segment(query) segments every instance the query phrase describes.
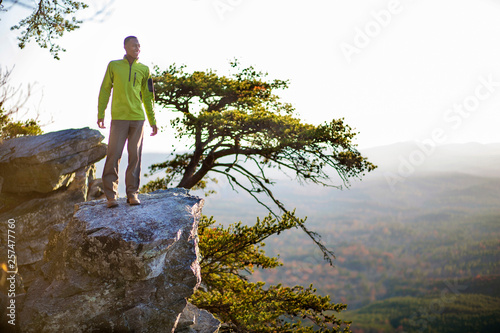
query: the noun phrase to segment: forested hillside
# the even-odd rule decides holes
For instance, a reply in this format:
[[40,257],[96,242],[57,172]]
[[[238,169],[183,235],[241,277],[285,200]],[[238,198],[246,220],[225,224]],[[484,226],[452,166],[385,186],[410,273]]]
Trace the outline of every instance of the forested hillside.
[[[381,168],[361,182],[353,183],[350,189],[342,191],[311,186],[302,187],[290,181],[280,185],[275,195],[297,209],[298,216],[308,216],[308,222],[312,229],[320,233],[324,241],[336,254],[335,268],[328,266],[315,246],[298,230],[276,237],[267,243],[268,252],[281,255],[284,266],[279,269],[255,274],[254,279],[275,283],[313,285],[323,294],[330,294],[333,299],[347,303],[350,310],[345,313],[346,318],[353,321],[353,331],[361,332],[500,332],[500,277],[500,150],[497,146],[466,145],[445,147],[393,188],[387,182],[386,173],[397,174],[398,160],[405,156],[404,149],[392,154],[384,149],[375,149],[373,159]],[[231,217],[239,214],[243,219],[259,208],[249,201],[233,199],[217,203],[216,214],[223,214],[225,209]],[[231,209],[232,200],[245,207],[237,212]],[[205,213],[211,214],[211,202],[215,200],[208,197]],[[229,194],[223,190],[216,199]]]

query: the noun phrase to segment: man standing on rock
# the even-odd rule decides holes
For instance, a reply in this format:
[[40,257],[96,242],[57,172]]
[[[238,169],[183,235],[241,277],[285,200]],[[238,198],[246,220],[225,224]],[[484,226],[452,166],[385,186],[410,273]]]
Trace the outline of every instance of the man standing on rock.
[[118,169],[125,142],[128,141],[128,165],[125,178],[127,201],[130,205],[140,205],[138,194],[139,190],[141,167],[141,161],[145,115],[142,105],[144,104],[148,121],[153,130],[151,136],[157,135],[157,128],[153,108],[154,97],[153,82],[151,78],[149,68],[138,61],[140,46],[138,39],[134,36],[130,36],[124,39],[124,46],[126,54],[122,60],[111,61],[108,65],[100,90],[98,102],[98,127],[105,130],[104,121],[105,112],[112,89],[113,93],[111,108],[111,125],[106,160],[102,177],[104,192],[108,200],[107,206],[111,208],[117,206],[118,188]]

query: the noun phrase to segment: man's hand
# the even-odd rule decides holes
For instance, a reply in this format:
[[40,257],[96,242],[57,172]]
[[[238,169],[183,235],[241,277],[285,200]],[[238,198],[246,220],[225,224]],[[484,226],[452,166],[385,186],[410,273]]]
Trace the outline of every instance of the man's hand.
[[158,130],[157,126],[155,125],[152,126],[152,131],[151,136],[155,136],[157,134]]
[[103,129],[107,128],[104,126],[104,119],[98,119],[97,124],[99,128]]

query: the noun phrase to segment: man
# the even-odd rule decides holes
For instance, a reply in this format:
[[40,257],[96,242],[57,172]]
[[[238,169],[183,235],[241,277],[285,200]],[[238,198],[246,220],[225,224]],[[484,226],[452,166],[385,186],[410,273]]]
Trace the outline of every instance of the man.
[[157,128],[153,108],[154,95],[153,84],[148,67],[138,62],[138,58],[140,51],[140,44],[136,36],[130,36],[124,39],[124,46],[126,54],[122,60],[111,61],[108,65],[100,90],[98,102],[98,127],[105,130],[104,121],[105,112],[112,89],[113,93],[111,108],[111,125],[106,160],[102,177],[104,192],[107,198],[107,204],[109,208],[117,206],[118,188],[118,168],[125,142],[128,141],[127,147],[128,151],[128,165],[125,178],[127,201],[130,205],[139,205],[138,193],[140,181],[142,148],[143,142],[143,130],[145,118],[142,105],[144,104],[148,121],[153,130],[151,136],[157,135]]

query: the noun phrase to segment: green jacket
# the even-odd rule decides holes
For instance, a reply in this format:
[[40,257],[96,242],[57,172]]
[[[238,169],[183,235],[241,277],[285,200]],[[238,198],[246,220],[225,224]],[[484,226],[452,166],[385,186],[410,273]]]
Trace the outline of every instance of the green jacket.
[[98,119],[104,119],[105,114],[105,110],[108,104],[112,89],[113,93],[111,108],[111,115],[113,120],[145,120],[144,111],[142,104],[144,104],[149,124],[152,126],[156,124],[153,108],[154,94],[153,83],[148,66],[139,63],[136,59],[131,65],[125,57],[121,60],[111,61],[108,65],[100,90],[98,102]]

